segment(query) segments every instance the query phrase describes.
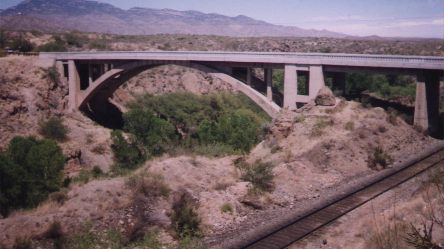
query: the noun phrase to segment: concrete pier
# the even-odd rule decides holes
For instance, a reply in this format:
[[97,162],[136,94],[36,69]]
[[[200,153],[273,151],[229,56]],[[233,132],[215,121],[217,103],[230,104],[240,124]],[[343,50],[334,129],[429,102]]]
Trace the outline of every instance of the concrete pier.
[[416,97],[415,106],[414,121],[414,125],[418,126],[425,130],[428,130],[432,135],[440,130],[439,111],[439,105],[440,99],[439,88],[440,84],[439,77],[439,73],[431,71],[423,71],[417,74]]
[[68,103],[68,107],[70,111],[75,111],[78,107],[78,95],[80,92],[80,79],[78,71],[75,63],[74,60],[69,60],[68,63],[68,74],[69,92]]
[[284,102],[283,107],[285,108],[292,109],[296,109],[297,84],[297,69],[296,65],[285,65],[284,86]]
[[246,81],[247,85],[251,86],[252,82],[252,68],[247,68],[247,72]]
[[267,98],[270,102],[273,101],[272,84],[272,80],[273,76],[272,69],[270,68],[265,68],[264,71],[264,78],[267,85]]
[[323,70],[321,65],[311,65],[309,68],[309,95],[310,99],[315,99],[320,89],[324,87],[325,85]]

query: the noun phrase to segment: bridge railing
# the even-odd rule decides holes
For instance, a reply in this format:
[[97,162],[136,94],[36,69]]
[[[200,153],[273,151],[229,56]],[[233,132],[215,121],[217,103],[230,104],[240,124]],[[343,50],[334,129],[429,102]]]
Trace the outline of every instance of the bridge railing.
[[230,52],[216,51],[212,52],[204,51],[155,51],[151,52],[141,51],[106,51],[101,52],[82,52],[52,53],[41,53],[40,56],[44,58],[52,58],[62,60],[64,59],[87,60],[101,59],[106,60],[120,59],[171,60],[185,60],[208,61],[239,62],[281,63],[290,63],[327,64],[348,65],[346,63],[367,65],[389,67],[391,63],[395,67],[399,66],[404,67],[411,65],[415,68],[429,68],[426,66],[430,64],[430,68],[444,70],[444,57],[430,56],[387,55],[351,54],[312,53],[290,53],[258,52]]

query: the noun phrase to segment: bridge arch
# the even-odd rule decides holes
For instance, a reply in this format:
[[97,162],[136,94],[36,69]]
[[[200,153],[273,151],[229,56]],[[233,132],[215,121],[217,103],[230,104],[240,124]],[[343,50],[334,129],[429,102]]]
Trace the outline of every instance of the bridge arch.
[[[69,62],[70,100],[70,109],[91,110],[89,103],[94,98],[99,98],[103,100],[108,100],[119,87],[133,77],[146,70],[163,65],[172,64],[193,68],[206,73],[231,85],[233,89],[244,94],[253,101],[271,117],[275,117],[279,112],[281,108],[276,104],[250,86],[238,80],[227,73],[217,69],[211,68],[205,65],[189,62],[175,62],[155,63],[148,61],[135,61],[122,64],[109,70],[104,73],[94,81],[90,83],[86,89],[80,91],[80,85],[79,81],[80,77],[74,62]],[[75,84],[75,89],[70,85]]]

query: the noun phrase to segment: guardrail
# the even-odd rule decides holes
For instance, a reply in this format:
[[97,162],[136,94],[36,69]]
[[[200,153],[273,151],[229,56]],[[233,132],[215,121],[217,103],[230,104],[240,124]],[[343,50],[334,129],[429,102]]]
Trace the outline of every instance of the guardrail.
[[12,55],[27,56],[38,56],[41,54],[38,52],[21,52],[13,51],[9,51],[8,50],[7,55]]

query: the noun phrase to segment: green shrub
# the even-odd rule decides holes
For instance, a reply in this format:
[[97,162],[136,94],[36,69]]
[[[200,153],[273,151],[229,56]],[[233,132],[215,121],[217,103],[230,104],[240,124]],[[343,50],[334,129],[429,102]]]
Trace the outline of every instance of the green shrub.
[[212,144],[206,144],[197,146],[192,150],[197,154],[209,157],[221,157],[230,155],[237,154],[240,152],[235,150],[231,147],[232,146],[222,143],[216,143]]
[[36,30],[32,30],[30,31],[33,36],[38,37],[42,36],[43,34],[43,32]]
[[18,37],[18,38],[13,39],[10,47],[11,47],[12,50],[15,50],[21,52],[30,52],[34,49],[35,45],[28,40],[22,37]]
[[107,49],[107,45],[105,40],[93,40],[95,41],[91,41],[89,45],[90,49],[102,50],[106,50]]
[[134,142],[128,142],[123,136],[123,132],[116,130],[112,131],[111,135],[113,143],[111,147],[114,153],[114,157],[117,164],[119,168],[133,169],[137,167],[141,163],[145,160],[145,157],[143,151],[139,149],[138,145]]
[[61,223],[58,221],[53,221],[48,228],[44,233],[43,235],[45,238],[52,239],[58,239],[64,236],[63,229]]
[[66,45],[63,43],[58,42],[54,41],[44,44],[39,46],[37,49],[40,52],[66,52],[67,50]]
[[78,35],[80,34],[72,33],[72,32],[64,35],[66,42],[69,46],[74,46],[78,48],[84,47],[83,46],[83,44],[85,41],[86,40],[85,37]]
[[147,152],[151,155],[155,156],[160,155],[168,150],[169,145],[175,142],[177,138],[175,134],[175,129],[173,125],[169,122],[160,118],[156,117],[152,112],[138,108],[134,108],[124,114],[124,118],[125,122],[124,129],[128,132],[134,135],[135,138],[147,148]]
[[89,182],[92,178],[91,172],[88,170],[82,169],[78,174],[77,176],[73,177],[72,182],[76,183],[80,183],[85,184]]
[[97,235],[93,232],[92,226],[90,223],[86,223],[88,224],[83,225],[82,229],[68,240],[70,241],[68,242],[69,246],[68,248],[79,249],[84,249],[101,248],[97,246],[100,244],[99,243],[99,239]]
[[103,175],[104,173],[100,167],[98,166],[94,166],[91,172],[93,177],[96,178],[97,178]]
[[355,126],[354,122],[352,121],[350,121],[346,123],[344,127],[346,130],[350,131],[354,130]]
[[38,47],[37,50],[40,52],[66,52],[67,50],[66,44],[64,40],[59,36],[53,36],[54,41],[52,41]]
[[174,201],[172,207],[173,213],[171,219],[176,232],[180,238],[193,237],[198,237],[201,235],[200,226],[201,221],[197,214],[195,210],[194,205],[192,198],[189,193],[183,191]]
[[61,119],[57,117],[52,117],[47,120],[48,121],[42,122],[40,124],[40,132],[45,138],[52,139],[59,141],[63,141],[67,139],[67,136],[68,130]]
[[65,201],[68,200],[67,190],[63,190],[61,191],[54,192],[49,195],[49,199],[60,204],[64,204]]
[[390,111],[387,116],[387,119],[386,120],[391,124],[395,126],[397,126],[399,124],[398,121],[398,116],[396,112],[397,111]]
[[200,239],[195,237],[190,236],[186,236],[182,238],[178,246],[177,245],[177,249],[209,249]]
[[222,213],[231,213],[233,212],[233,208],[231,204],[230,203],[226,203],[222,205],[220,209]]
[[294,122],[297,123],[301,123],[305,121],[305,116],[302,114],[299,115],[294,118]]
[[29,238],[23,238],[19,237],[18,239],[17,237],[12,248],[13,249],[33,249],[32,240]]
[[5,153],[0,153],[0,187],[1,191],[0,198],[0,213],[4,216],[8,215],[10,211],[19,208],[27,208],[34,207],[47,198],[50,193],[58,191],[63,182],[62,173],[65,161],[61,148],[53,140],[38,140],[32,137],[25,138],[23,137],[14,137],[11,141]]
[[385,152],[382,147],[378,146],[374,148],[373,149],[369,155],[368,160],[368,164],[371,169],[374,169],[379,170],[387,168],[387,167],[391,162],[392,164],[392,159],[390,155]]
[[43,79],[47,79],[53,86],[53,88],[59,84],[60,82],[60,74],[57,69],[56,66],[51,66],[53,67],[46,68],[42,68],[43,74]]
[[143,239],[138,243],[136,244],[139,244],[141,248],[160,249],[164,248],[158,237],[158,233],[154,231],[153,231],[146,233]]
[[237,165],[241,171],[241,179],[250,182],[252,185],[254,190],[264,191],[265,192],[269,192],[274,189],[273,178],[274,178],[273,171],[273,165],[268,162],[256,161],[255,163],[249,164],[245,162],[241,162]]

